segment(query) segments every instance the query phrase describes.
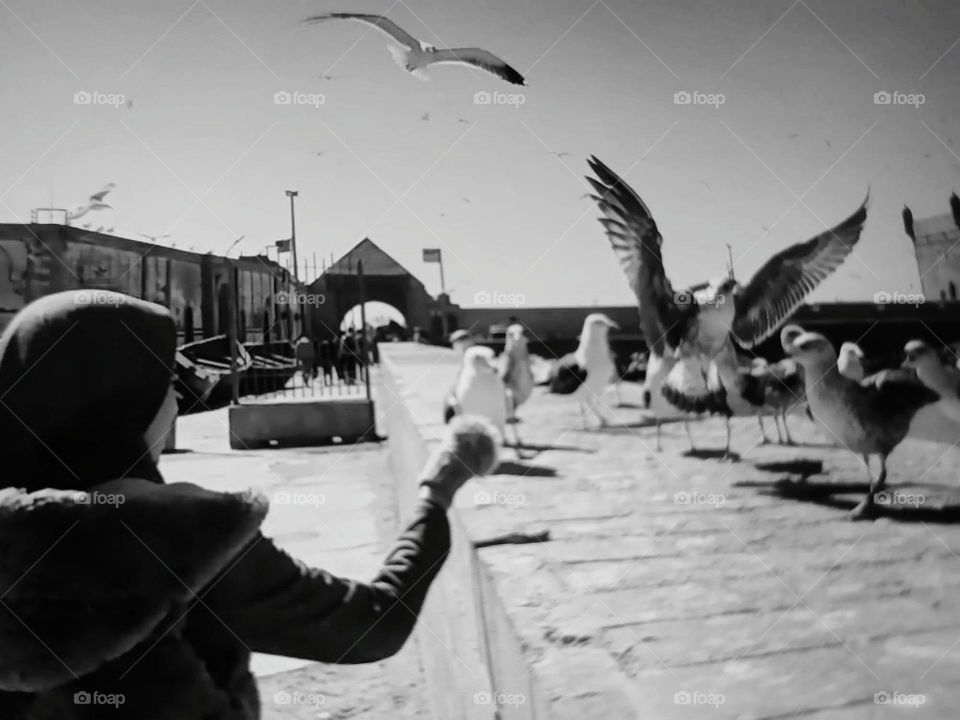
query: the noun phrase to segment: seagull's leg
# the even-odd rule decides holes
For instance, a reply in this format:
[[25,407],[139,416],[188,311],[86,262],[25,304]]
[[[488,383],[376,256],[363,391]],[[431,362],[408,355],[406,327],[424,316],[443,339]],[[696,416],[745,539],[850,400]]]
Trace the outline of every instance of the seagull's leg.
[[622,404],[620,393],[620,384],[619,379],[614,385],[617,404],[617,407],[620,407]]
[[758,423],[760,427],[762,436],[762,442],[761,444],[765,445],[769,443],[769,441],[766,434],[764,425],[762,421],[762,415],[759,413],[757,413],[757,417]]
[[688,421],[685,419],[683,422],[684,426],[688,439],[690,443],[690,448],[691,452],[695,452],[696,450],[693,439],[690,429]]
[[849,514],[850,519],[856,520],[863,519],[868,519],[873,516],[875,508],[875,493],[879,487],[881,487],[886,478],[886,457],[881,455],[881,474],[879,479],[875,481],[871,472],[868,455],[864,454],[862,458],[867,473],[869,484],[867,495]]
[[522,442],[519,436],[519,432],[516,424],[512,425],[515,443],[515,452],[518,460],[521,460],[525,459],[521,451],[522,446]]
[[578,402],[580,413],[582,428],[583,430],[587,430],[586,416],[584,408],[584,403],[581,397]]
[[658,416],[656,419],[656,451],[659,452],[661,451],[661,422]]
[[787,444],[792,446],[796,444],[790,435],[787,423],[787,413],[783,411],[782,416],[782,421],[784,430],[786,437]]
[[732,454],[730,449],[731,437],[730,415],[725,415],[725,422],[726,440],[724,458],[726,460],[736,461],[738,458]]
[[778,417],[777,413],[774,413],[773,416],[778,437],[778,444],[783,444],[783,436],[781,433]]

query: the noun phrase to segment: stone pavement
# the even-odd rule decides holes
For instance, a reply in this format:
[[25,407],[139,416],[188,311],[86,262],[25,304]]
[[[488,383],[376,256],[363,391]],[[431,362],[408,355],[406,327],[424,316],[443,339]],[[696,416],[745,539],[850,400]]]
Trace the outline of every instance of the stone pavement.
[[[351,578],[370,579],[379,568],[385,551],[397,533],[396,498],[387,467],[386,447],[374,444],[302,450],[230,451],[227,439],[227,410],[221,410],[179,418],[176,445],[181,452],[162,456],[161,469],[168,482],[187,481],[215,490],[234,491],[256,486],[271,498],[271,508],[262,530],[296,558]],[[408,720],[427,717],[418,644],[414,638],[396,657],[372,665],[336,666],[255,654],[253,665],[260,687],[263,719],[341,720],[348,718],[397,718]]]
[[[850,522],[845,514],[865,492],[863,467],[849,452],[826,441],[804,417],[789,419],[799,447],[762,446],[755,417],[734,420],[733,448],[743,455],[739,463],[692,455],[681,424],[664,426],[663,452],[655,452],[652,427],[625,427],[583,432],[574,399],[546,394],[540,387],[520,412],[523,441],[536,447],[519,460],[509,449],[497,474],[469,484],[458,498],[457,511],[472,542],[513,532],[550,532],[549,542],[487,546],[476,551],[493,584],[537,693],[547,699],[548,712],[528,713],[502,706],[501,717],[598,718],[836,718],[840,720],[896,717],[953,718],[960,716],[960,528],[959,449],[922,443],[905,443],[891,457],[889,483],[896,503],[876,522]],[[443,349],[392,347],[387,363],[414,419],[424,427],[436,423],[442,395],[452,381],[456,365]],[[699,449],[718,448],[723,444],[723,421],[717,417],[690,425]],[[640,409],[612,408],[617,422],[638,424]],[[508,641],[494,638],[494,650]]]

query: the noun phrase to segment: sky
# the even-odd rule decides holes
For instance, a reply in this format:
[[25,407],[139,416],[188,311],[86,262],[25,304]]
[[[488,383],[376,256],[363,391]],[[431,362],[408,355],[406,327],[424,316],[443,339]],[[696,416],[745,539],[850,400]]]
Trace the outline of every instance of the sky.
[[[919,273],[899,215],[906,202],[918,217],[948,212],[948,194],[960,188],[960,4],[952,0],[644,0],[372,0],[350,3],[249,0],[92,1],[0,0],[0,222],[28,221],[32,207],[74,207],[108,182],[116,182],[110,209],[84,219],[126,237],[169,233],[176,247],[222,253],[242,234],[239,251],[251,255],[290,233],[287,189],[297,189],[297,234],[301,259],[337,257],[368,236],[421,279],[432,293],[440,291],[438,266],[421,262],[422,247],[441,247],[452,301],[471,308],[479,296],[521,298],[526,305],[632,304],[632,295],[604,236],[584,178],[587,157],[594,154],[626,178],[652,210],[661,231],[666,271],[677,288],[724,274],[729,243],[737,276],[744,283],[773,253],[845,219],[870,191],[869,222],[852,258],[811,297],[815,300],[870,300],[876,292],[919,292]],[[517,88],[483,72],[457,66],[435,66],[424,83],[394,65],[383,34],[352,21],[303,26],[300,19],[332,9],[383,13],[422,40],[440,46],[481,46],[497,53],[527,77],[529,87]],[[277,92],[297,93],[301,103],[277,104]],[[476,104],[477,92],[500,93],[497,103]],[[876,92],[899,93],[890,104],[875,103]],[[699,93],[690,105],[674,102],[681,92]],[[74,102],[85,91],[94,102]]]

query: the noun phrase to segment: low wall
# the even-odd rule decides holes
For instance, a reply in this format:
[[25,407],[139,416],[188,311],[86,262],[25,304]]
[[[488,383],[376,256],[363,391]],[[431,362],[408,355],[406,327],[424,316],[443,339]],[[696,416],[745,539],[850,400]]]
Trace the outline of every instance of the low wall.
[[[429,687],[432,715],[437,720],[528,720],[547,718],[546,703],[539,696],[523,659],[520,642],[509,621],[490,574],[475,547],[462,513],[473,507],[473,498],[484,486],[475,479],[461,490],[450,513],[453,541],[452,552],[428,596],[417,630]],[[442,400],[454,380],[457,364],[452,350],[407,343],[381,345],[380,396],[389,439],[391,470],[397,482],[401,516],[408,513],[416,496],[416,478],[429,453],[443,433]]]

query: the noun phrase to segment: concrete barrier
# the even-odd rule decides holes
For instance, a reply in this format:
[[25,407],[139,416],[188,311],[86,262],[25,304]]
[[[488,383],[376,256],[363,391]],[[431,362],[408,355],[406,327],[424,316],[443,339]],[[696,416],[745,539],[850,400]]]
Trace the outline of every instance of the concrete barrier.
[[[520,640],[510,623],[487,568],[473,544],[469,529],[462,517],[480,486],[473,480],[460,493],[450,515],[453,543],[451,554],[427,598],[417,629],[428,684],[432,715],[435,720],[531,720],[548,718],[547,704],[541,696],[522,655]],[[401,516],[409,511],[416,493],[416,479],[430,451],[444,432],[441,402],[456,373],[457,363],[452,350],[409,343],[381,345],[380,395],[387,407],[384,413],[390,444],[390,466],[397,483]]]
[[234,449],[252,449],[266,447],[299,447],[329,444],[337,437],[343,442],[352,442],[376,439],[373,402],[364,398],[353,399],[240,404],[229,407],[230,446]]

